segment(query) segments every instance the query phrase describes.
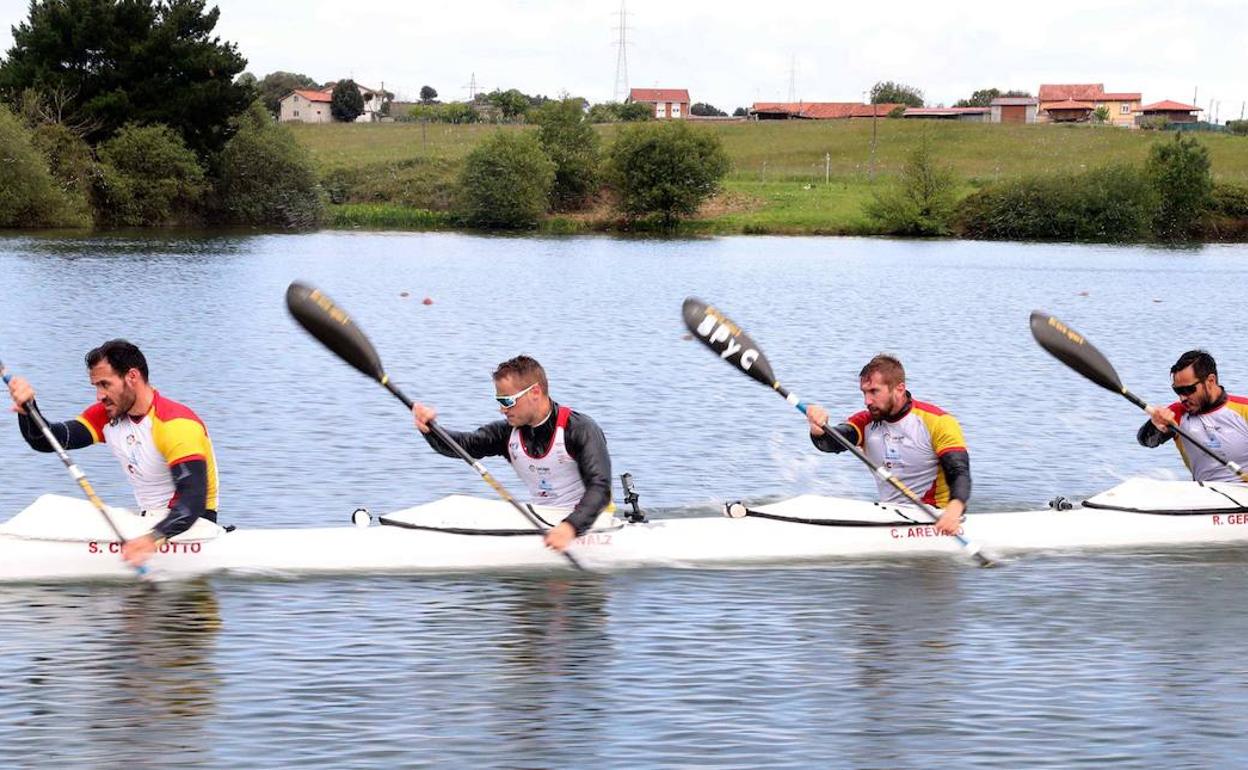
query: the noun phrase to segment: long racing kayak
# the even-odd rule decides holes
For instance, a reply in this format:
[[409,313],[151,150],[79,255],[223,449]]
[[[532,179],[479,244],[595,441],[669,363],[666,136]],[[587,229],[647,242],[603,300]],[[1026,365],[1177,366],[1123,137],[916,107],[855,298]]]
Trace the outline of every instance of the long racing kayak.
[[[225,529],[205,520],[164,544],[150,562],[150,575],[161,580],[219,573],[282,576],[325,574],[441,572],[491,570],[570,569],[567,562],[544,547],[538,534],[504,501],[455,495],[379,517],[379,523],[321,528]],[[742,517],[711,516],[661,519],[632,524],[606,515],[571,547],[582,564],[597,571],[642,567],[698,567],[795,563],[925,556],[963,557],[953,537],[940,535],[919,511],[908,507],[813,495],[805,495],[745,509]],[[1160,548],[1248,542],[1248,485],[1131,479],[1070,509],[968,514],[962,529],[993,557],[1032,552],[1102,549]],[[34,582],[115,579],[134,580],[136,575],[119,559],[120,543],[96,510],[86,500],[46,494],[0,526],[0,582]],[[151,522],[123,509],[111,510],[126,538],[148,532]]]

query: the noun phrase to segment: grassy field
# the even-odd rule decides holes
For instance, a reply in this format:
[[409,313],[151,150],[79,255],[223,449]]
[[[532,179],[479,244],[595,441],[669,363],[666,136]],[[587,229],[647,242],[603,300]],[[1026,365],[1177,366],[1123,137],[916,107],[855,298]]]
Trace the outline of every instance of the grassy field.
[[[723,233],[750,232],[847,234],[873,232],[861,209],[879,187],[890,184],[911,152],[926,136],[936,157],[959,177],[963,195],[992,181],[1028,174],[1080,170],[1115,162],[1142,163],[1154,142],[1173,141],[1173,134],[1092,126],[1000,125],[880,119],[873,129],[872,120],[715,123],[704,128],[719,134],[733,163],[723,194],[682,228],[692,232]],[[310,150],[335,203],[331,222],[343,226],[446,227],[446,217],[401,212],[404,208],[444,212],[452,206],[456,176],[463,158],[484,137],[497,130],[514,131],[531,128],[397,123],[365,124],[292,125],[298,140]],[[1200,133],[1200,139],[1210,151],[1215,179],[1248,184],[1248,137]],[[579,217],[551,217],[547,230],[611,229],[617,219],[606,205]],[[611,141],[615,126],[600,126],[605,145]],[[383,203],[386,215],[376,215]]]

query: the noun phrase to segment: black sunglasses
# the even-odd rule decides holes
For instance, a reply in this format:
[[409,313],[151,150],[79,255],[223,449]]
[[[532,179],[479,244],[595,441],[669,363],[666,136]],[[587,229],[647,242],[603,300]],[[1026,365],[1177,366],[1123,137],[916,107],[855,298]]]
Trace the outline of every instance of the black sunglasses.
[[1186,385],[1173,385],[1172,389],[1174,393],[1180,396],[1187,396],[1193,394],[1196,390],[1200,383],[1198,382]]

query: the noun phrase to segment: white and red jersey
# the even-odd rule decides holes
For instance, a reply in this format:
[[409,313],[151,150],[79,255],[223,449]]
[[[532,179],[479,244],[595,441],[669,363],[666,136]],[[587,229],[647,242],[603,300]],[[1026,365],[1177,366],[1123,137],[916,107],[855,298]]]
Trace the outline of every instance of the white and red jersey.
[[[1189,413],[1180,401],[1168,407],[1175,414],[1181,428],[1206,447],[1241,465],[1248,465],[1248,398],[1228,395],[1222,405],[1208,412],[1197,414]],[[1188,446],[1182,437],[1175,435],[1175,441],[1184,462],[1191,472],[1194,480],[1239,483],[1244,482],[1236,473],[1201,450]]]
[[507,456],[517,475],[528,487],[533,504],[569,511],[575,507],[587,491],[576,460],[568,451],[565,442],[565,429],[572,410],[561,405],[558,409],[554,435],[544,454],[539,457],[530,456],[526,451],[518,428],[513,428],[507,446]]

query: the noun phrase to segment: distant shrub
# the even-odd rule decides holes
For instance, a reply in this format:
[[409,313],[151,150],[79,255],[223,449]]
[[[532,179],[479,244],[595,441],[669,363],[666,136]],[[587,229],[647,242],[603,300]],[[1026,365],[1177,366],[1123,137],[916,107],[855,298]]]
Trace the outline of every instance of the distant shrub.
[[480,122],[481,118],[480,114],[470,103],[452,102],[443,104],[417,104],[409,108],[407,118],[411,120],[457,124],[467,124]]
[[610,152],[610,178],[619,195],[621,209],[630,219],[656,213],[666,225],[673,225],[680,217],[694,214],[700,205],[719,190],[720,182],[731,165],[718,135],[690,128],[683,120],[635,125],[621,130]]
[[91,222],[84,209],[76,206],[50,171],[45,159],[32,142],[31,134],[7,107],[0,106],[0,166],[3,170],[3,179],[0,185],[0,227],[12,228],[17,227],[87,226]]
[[865,212],[885,233],[898,235],[933,236],[949,234],[950,221],[956,209],[956,180],[950,168],[938,164],[932,156],[930,144],[926,136],[910,156],[897,183],[886,191],[877,194],[864,207]]
[[1248,120],[1232,120],[1227,122],[1227,127],[1230,132],[1237,135],[1248,135]]
[[1226,216],[1240,218],[1248,218],[1248,185],[1232,183],[1215,183],[1212,192],[1212,210],[1216,213]]
[[1157,193],[1159,201],[1153,223],[1154,234],[1162,240],[1185,240],[1193,238],[1202,226],[1203,219],[1211,208],[1213,183],[1207,149],[1195,138],[1176,133],[1173,141],[1159,142],[1152,147],[1144,170]]
[[261,102],[255,102],[237,121],[237,131],[225,146],[218,161],[215,208],[216,218],[229,224],[270,225],[291,228],[315,227],[323,213],[323,196],[309,152],[296,141],[290,129],[275,122]]
[[654,118],[653,106],[647,103],[635,102],[620,103],[615,101],[591,105],[588,114],[589,121],[593,123],[626,122],[636,122],[650,120]]
[[532,133],[498,131],[479,145],[467,157],[461,172],[459,210],[464,221],[473,226],[491,228],[511,228],[532,227],[548,208],[550,192],[555,179],[555,165],[545,154]]
[[895,119],[904,117],[907,107],[900,105],[893,108],[888,112],[886,117]]
[[1140,128],[1148,130],[1164,130],[1168,129],[1170,125],[1170,121],[1167,117],[1159,115],[1154,115],[1150,116],[1146,116],[1140,119],[1139,124]]
[[162,125],[140,126],[127,123],[113,138],[98,147],[101,170],[95,193],[95,207],[100,220],[114,225],[141,226],[177,223],[197,219],[197,207],[207,189],[204,172],[193,153],[174,130]]
[[551,207],[556,211],[569,211],[582,207],[598,190],[600,183],[600,141],[597,133],[586,119],[582,100],[578,99],[546,102],[532,114],[538,126],[538,139],[545,153],[555,163],[555,178],[551,193]]
[[1108,242],[1135,242],[1149,240],[1158,196],[1144,173],[1129,165],[1112,165],[1080,173],[1022,177],[991,185],[963,200],[958,207],[956,231],[965,237],[1006,240],[1042,240]]
[[41,123],[32,130],[32,142],[44,157],[50,171],[62,193],[66,196],[67,204],[75,220],[90,222],[92,218],[90,203],[91,190],[100,173],[89,145],[79,136],[63,125],[56,123]]

